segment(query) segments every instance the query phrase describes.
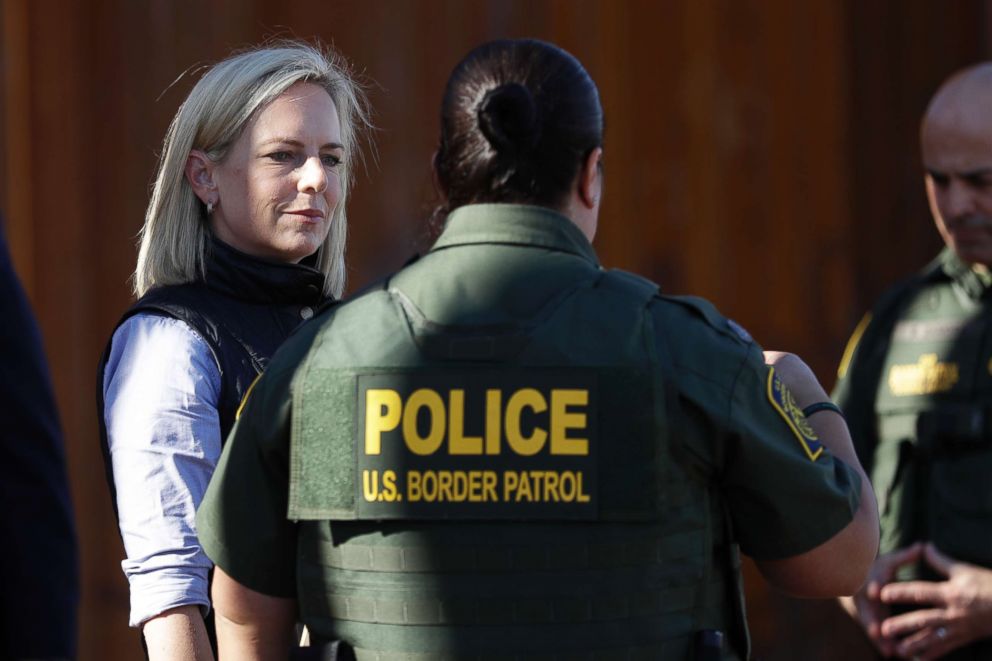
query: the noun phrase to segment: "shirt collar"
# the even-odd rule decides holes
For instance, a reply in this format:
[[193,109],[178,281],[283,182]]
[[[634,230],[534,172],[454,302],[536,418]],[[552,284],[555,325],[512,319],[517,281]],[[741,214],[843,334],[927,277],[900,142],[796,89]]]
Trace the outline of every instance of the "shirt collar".
[[443,232],[431,250],[435,251],[453,246],[479,244],[505,244],[534,246],[574,254],[598,266],[599,262],[594,249],[579,228],[567,217],[547,207],[515,204],[476,204],[459,207],[448,215]]
[[959,285],[969,297],[976,300],[986,296],[992,284],[992,275],[977,271],[958,257],[950,248],[945,248],[941,253],[939,259],[942,271]]

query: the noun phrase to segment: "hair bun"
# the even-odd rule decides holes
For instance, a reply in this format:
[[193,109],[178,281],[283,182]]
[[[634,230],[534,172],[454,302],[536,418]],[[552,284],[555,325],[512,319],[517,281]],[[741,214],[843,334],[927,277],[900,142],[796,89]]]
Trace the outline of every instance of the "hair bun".
[[525,153],[534,148],[539,140],[539,127],[535,102],[529,90],[519,83],[509,83],[490,90],[486,93],[478,107],[477,115],[480,129],[497,153]]

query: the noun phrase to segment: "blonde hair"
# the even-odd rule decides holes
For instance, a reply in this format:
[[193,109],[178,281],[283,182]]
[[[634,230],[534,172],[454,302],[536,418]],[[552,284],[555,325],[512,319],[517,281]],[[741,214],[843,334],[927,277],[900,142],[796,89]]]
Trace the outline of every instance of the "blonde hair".
[[185,165],[192,149],[202,150],[213,161],[221,161],[253,115],[298,81],[319,85],[329,94],[338,112],[344,156],[341,166],[341,196],[330,221],[328,236],[318,250],[316,267],[325,275],[324,292],[339,298],[345,286],[344,256],[347,230],[346,204],[353,173],[353,163],[360,155],[356,145],[359,132],[371,127],[366,97],[343,58],[333,51],[301,42],[287,41],[255,48],[235,55],[214,65],[196,84],[175,115],[167,132],[142,230],[137,264],[133,279],[134,294],[140,297],[153,287],[194,281],[205,274],[205,256],[210,234],[206,207],[195,194],[185,175]]

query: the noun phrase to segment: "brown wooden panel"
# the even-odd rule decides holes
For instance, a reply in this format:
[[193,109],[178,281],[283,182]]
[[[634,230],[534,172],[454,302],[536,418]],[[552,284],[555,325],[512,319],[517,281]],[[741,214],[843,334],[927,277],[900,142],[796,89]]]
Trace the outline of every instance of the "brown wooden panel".
[[[936,248],[920,187],[916,139],[917,118],[934,87],[951,69],[987,55],[987,2],[795,2],[791,0],[630,0],[626,2],[497,0],[270,1],[216,0],[100,0],[65,2],[3,0],[0,30],[2,77],[0,200],[5,208],[15,261],[40,317],[68,442],[70,471],[83,551],[82,659],[135,658],[136,634],[126,628],[127,588],[118,563],[122,555],[97,450],[93,371],[109,331],[129,300],[129,279],[159,143],[175,110],[196,79],[197,68],[237,48],[273,36],[316,37],[339,48],[368,78],[376,114],[378,154],[358,176],[350,209],[349,289],[353,290],[399,266],[412,251],[428,246],[430,208],[435,203],[428,166],[437,138],[438,107],[445,79],[456,61],[476,43],[503,36],[532,36],[556,41],[582,59],[598,83],[607,115],[605,198],[596,246],[604,263],[655,277],[667,292],[705,294],[767,345],[797,350],[828,383],[849,327],[888,281],[922,264]],[[752,624],[762,659],[832,658],[819,633],[823,622],[844,626],[831,605],[800,605],[769,595],[753,571],[749,571]]]
[[[8,113],[5,103],[0,102],[0,210],[6,208],[7,200],[6,183],[8,179],[7,172],[7,151]],[[11,43],[5,41],[0,43],[0,100],[11,98],[8,86],[9,76],[9,71],[12,67],[8,64],[10,51],[14,50]],[[10,21],[6,16],[13,6],[8,7],[8,2],[4,0],[0,4],[0,36],[5,35],[6,31],[5,25]],[[0,221],[0,231],[4,231],[5,222]]]
[[915,271],[935,255],[941,244],[926,206],[918,144],[919,121],[930,98],[941,82],[955,70],[988,57],[989,24],[986,1],[935,3],[923,1],[898,3],[899,11],[893,11],[892,3],[866,3],[850,0],[851,115],[856,118],[849,133],[852,201],[855,214],[849,225],[848,247],[855,256],[854,270],[858,308],[863,310],[893,281]]
[[[4,173],[3,197],[7,218],[25,218],[29,213],[29,191],[27,174],[30,169],[31,152],[29,141],[31,121],[30,86],[27,67],[28,51],[28,0],[4,0],[3,9],[4,38],[0,44],[3,52],[4,67],[3,82],[3,108],[5,148],[3,153]],[[32,274],[34,268],[30,248],[33,241],[29,224],[8,222],[6,229],[13,260],[16,268],[23,274]],[[33,278],[27,276],[24,287],[30,295],[33,289]]]

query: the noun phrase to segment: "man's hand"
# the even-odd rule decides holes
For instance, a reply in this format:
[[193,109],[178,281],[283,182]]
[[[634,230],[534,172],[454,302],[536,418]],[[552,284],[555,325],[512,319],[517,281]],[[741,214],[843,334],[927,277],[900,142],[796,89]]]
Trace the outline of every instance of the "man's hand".
[[851,598],[841,598],[841,605],[861,626],[874,646],[883,657],[893,656],[896,652],[898,642],[893,634],[882,627],[889,615],[889,605],[880,597],[886,588],[896,585],[891,582],[900,567],[918,560],[922,552],[922,544],[916,544],[912,546],[879,556],[872,566],[867,581],[862,589]]
[[927,661],[938,658],[958,648],[992,635],[992,570],[955,560],[939,552],[931,543],[914,546],[931,567],[948,579],[943,581],[913,581],[888,584],[881,589],[880,597],[883,604],[910,604],[921,609],[886,618],[881,625],[882,636],[898,640],[895,652],[901,657]]

